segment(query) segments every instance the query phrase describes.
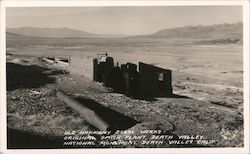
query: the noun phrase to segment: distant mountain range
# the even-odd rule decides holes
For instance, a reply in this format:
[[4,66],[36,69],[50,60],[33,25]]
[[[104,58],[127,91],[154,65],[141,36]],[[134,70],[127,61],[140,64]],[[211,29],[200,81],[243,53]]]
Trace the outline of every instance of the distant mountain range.
[[9,34],[10,38],[11,37],[14,35],[30,37],[49,38],[118,38],[123,37],[125,36],[115,35],[103,35],[93,34],[86,32],[78,30],[67,28],[44,28],[26,27],[23,27],[19,28],[7,28],[7,38]]
[[175,28],[169,29],[165,29],[158,31],[155,33],[149,35],[133,36],[131,37],[151,38],[176,38],[176,39],[180,38],[184,38],[188,39],[188,38],[192,39],[207,38],[211,39],[232,38],[242,38],[243,36],[243,25],[241,22],[237,22],[239,23],[227,24],[228,23],[214,25],[204,26],[199,25],[195,26],[188,26]]
[[227,24],[228,23],[214,25],[204,26],[199,25],[197,26],[188,26],[168,29],[164,29],[160,30],[155,33],[147,35],[133,36],[108,35],[102,35],[92,34],[87,32],[66,28],[36,28],[32,27],[10,28],[7,29],[7,38],[24,37],[28,37],[51,38],[155,38],[178,39],[201,39],[199,38],[208,39],[235,39],[242,40],[243,34],[243,26],[242,22],[237,22],[239,23]]
[[27,36],[18,35],[20,34],[15,34],[8,32],[6,32],[6,35],[7,39],[11,39],[15,38],[13,39],[18,38],[16,39],[25,37]]

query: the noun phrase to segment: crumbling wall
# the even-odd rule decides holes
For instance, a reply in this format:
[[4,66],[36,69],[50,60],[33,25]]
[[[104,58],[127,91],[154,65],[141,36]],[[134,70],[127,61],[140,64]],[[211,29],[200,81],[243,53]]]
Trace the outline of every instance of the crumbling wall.
[[93,58],[89,56],[70,56],[69,67],[70,65],[70,73],[73,74],[82,75],[92,80],[93,80]]
[[157,75],[154,73],[149,72],[145,73],[141,73],[140,71],[139,75],[138,86],[138,91],[139,95],[146,97],[152,97],[157,96],[158,92],[157,87],[158,89],[157,84]]
[[104,82],[104,86],[111,87],[114,91],[123,93],[127,95],[133,96],[154,97],[156,96],[161,97],[168,96],[172,95],[172,74],[171,70],[161,68],[151,65],[145,63],[139,62],[139,68],[137,71],[137,65],[132,63],[122,64],[120,68],[119,66],[114,67],[113,57],[106,57],[106,61],[102,61],[98,62],[98,59],[94,59],[93,62],[94,73],[93,76],[94,81]]
[[155,66],[140,62],[139,63],[139,68],[140,74],[139,85],[139,91],[144,92],[142,93],[146,95],[163,96],[167,96],[172,95],[172,71],[167,69],[160,68]]

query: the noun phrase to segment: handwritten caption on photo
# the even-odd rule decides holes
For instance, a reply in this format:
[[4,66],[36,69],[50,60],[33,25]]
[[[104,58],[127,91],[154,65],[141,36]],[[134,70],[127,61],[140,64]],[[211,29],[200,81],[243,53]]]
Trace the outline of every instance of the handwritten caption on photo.
[[208,146],[212,145],[217,141],[207,139],[202,135],[192,135],[188,134],[178,135],[168,134],[160,130],[146,130],[136,131],[127,130],[123,131],[118,129],[116,132],[106,131],[65,131],[64,135],[64,139],[63,146],[67,147],[74,146],[78,146],[82,147],[86,146],[91,147],[91,146],[96,147],[124,147],[128,146],[141,147],[155,147],[162,145],[161,147],[165,145],[174,145],[178,146],[178,145],[182,146],[195,145]]

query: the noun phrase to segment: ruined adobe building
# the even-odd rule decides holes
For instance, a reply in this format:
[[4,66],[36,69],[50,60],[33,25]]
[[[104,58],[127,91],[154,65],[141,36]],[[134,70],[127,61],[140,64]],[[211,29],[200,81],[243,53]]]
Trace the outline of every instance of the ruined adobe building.
[[82,75],[89,79],[94,81],[103,82],[105,86],[110,87],[116,92],[125,94],[131,96],[154,97],[159,97],[168,96],[172,95],[172,74],[171,70],[160,68],[155,66],[140,62],[138,66],[132,63],[122,64],[119,68],[118,63],[115,67],[113,57],[108,57],[107,54],[101,54],[102,56],[93,60],[92,57],[84,56],[70,56],[68,60],[69,64],[69,70],[71,74]]
[[96,59],[93,60],[93,80],[95,81],[104,82],[105,86],[113,88],[117,92],[132,96],[155,97],[168,96],[172,95],[172,74],[171,70],[161,68],[151,65],[139,62],[139,67],[137,72],[137,65],[132,63],[122,64],[120,68],[117,63],[117,66],[114,66],[114,61],[112,57],[106,57],[106,60]]

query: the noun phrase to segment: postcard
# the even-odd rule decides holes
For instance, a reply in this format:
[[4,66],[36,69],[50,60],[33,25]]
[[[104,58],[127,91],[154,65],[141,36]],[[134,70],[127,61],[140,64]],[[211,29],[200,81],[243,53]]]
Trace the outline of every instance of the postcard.
[[1,152],[6,153],[73,153],[194,153],[249,153],[249,1],[113,1],[21,1],[11,0],[1,2],[1,103]]

